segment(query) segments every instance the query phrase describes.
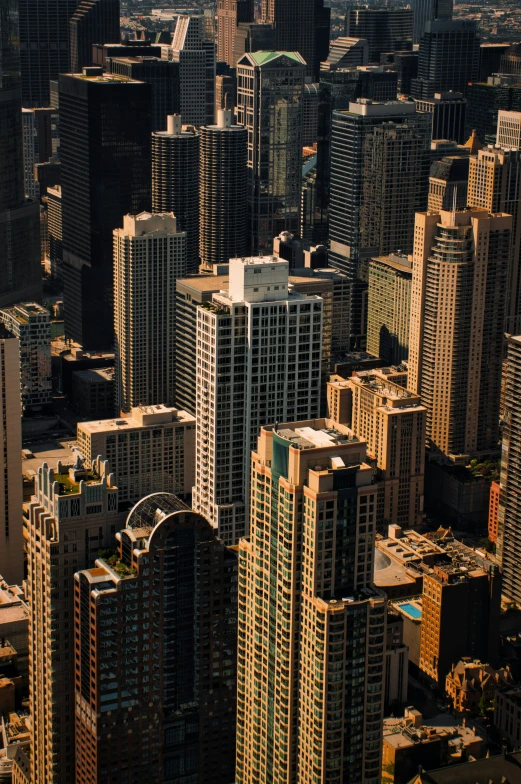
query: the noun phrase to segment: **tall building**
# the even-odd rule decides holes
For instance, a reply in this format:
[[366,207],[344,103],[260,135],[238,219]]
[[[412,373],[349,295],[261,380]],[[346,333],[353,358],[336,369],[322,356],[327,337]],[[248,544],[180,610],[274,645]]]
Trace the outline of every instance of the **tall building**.
[[329,13],[322,0],[262,0],[261,7],[261,22],[273,25],[275,36],[275,49],[280,52],[294,52],[300,54],[306,66],[306,75],[317,81],[319,74],[320,62],[326,58],[329,47]]
[[173,407],[175,398],[175,280],[186,276],[186,233],[177,230],[176,217],[171,213],[154,214],[143,212],[136,215],[124,215],[123,228],[114,230],[114,323],[116,358],[116,408],[118,413],[129,412],[136,406],[163,404]]
[[25,107],[46,107],[50,105],[50,80],[57,80],[59,73],[67,73],[70,69],[70,33],[69,28],[70,20],[78,5],[78,0],[22,0],[18,3],[20,22],[20,43],[22,90],[22,102]]
[[383,360],[390,365],[397,365],[408,358],[410,306],[412,279],[412,258],[406,254],[392,253],[386,256],[376,257],[370,260],[368,271],[367,332],[367,351]]
[[217,7],[217,60],[221,62],[226,62],[230,67],[235,67],[234,53],[236,32],[239,24],[254,22],[254,4],[253,0],[219,0]]
[[485,209],[469,208],[464,210],[416,214],[409,347],[409,389],[420,395],[427,410],[427,441],[433,452],[443,455],[470,455],[497,450],[506,291],[507,277],[511,254],[512,217],[501,213],[491,214]]
[[18,339],[2,325],[0,325],[0,375],[1,397],[0,413],[1,417],[0,440],[4,457],[0,479],[0,573],[9,585],[21,585],[24,577],[24,552],[22,506],[22,480],[21,449],[22,445],[21,418],[22,411],[21,406],[19,378],[20,368],[20,344]]
[[245,208],[248,191],[248,131],[244,126],[232,124],[232,111],[220,109],[217,114],[217,124],[201,127],[200,134],[199,214],[200,218],[199,252],[202,269],[211,270],[214,264],[226,264],[230,259],[245,256],[248,249],[248,217]]
[[157,57],[139,56],[137,57],[106,57],[106,68],[107,72],[121,75],[139,81],[147,82],[151,87],[151,131],[167,131],[167,116],[179,113],[180,101],[180,63]]
[[85,66],[89,66],[93,64],[92,48],[93,44],[120,43],[120,0],[78,0],[77,7],[71,17],[69,30],[70,38],[70,73],[80,73]]
[[61,75],[59,79],[63,248],[64,314],[66,335],[87,349],[112,348],[113,336],[113,260],[112,231],[121,225],[122,216],[128,213],[136,214],[151,207],[150,154],[150,85],[114,75],[103,75],[100,67],[81,74]]
[[426,409],[420,398],[389,378],[384,370],[359,371],[346,381],[339,376],[331,376],[328,386],[328,416],[335,421],[347,425],[356,437],[366,442],[367,454],[377,466],[376,479],[378,490],[375,522],[380,533],[386,533],[389,523],[414,528],[422,521],[424,493]]
[[432,139],[438,139],[453,140],[461,144],[468,138],[465,129],[466,106],[467,102],[462,93],[450,91],[446,93],[435,93],[432,99],[417,101],[417,107],[419,111],[428,112],[432,115]]
[[33,726],[30,757],[31,769],[30,781],[34,784],[70,784],[75,778],[74,623],[74,573],[93,564],[100,548],[111,546],[116,531],[121,528],[125,518],[118,511],[118,493],[107,463],[100,461],[89,471],[85,470],[79,459],[74,466],[64,466],[59,461],[56,471],[44,464],[39,468],[35,481],[35,493],[24,512],[24,533],[27,552],[27,596],[30,609],[29,636],[29,682],[30,708]]
[[468,191],[467,204],[486,209],[491,213],[504,213],[512,215],[512,248],[507,285],[507,293],[505,331],[510,334],[518,334],[521,330],[521,145],[516,149],[489,148],[478,151],[477,156],[472,156],[469,161]]
[[319,415],[323,314],[323,299],[317,296],[306,296],[288,291],[288,263],[269,256],[229,260],[229,291],[213,294],[211,302],[202,303],[197,310],[196,399],[197,436],[196,459],[196,477],[193,499],[194,508],[206,517],[218,530],[220,538],[226,543],[235,544],[248,530],[246,511],[249,497],[249,455],[262,423],[304,418],[311,419]]
[[40,198],[40,187],[36,175],[35,165],[41,163],[46,163],[57,150],[59,144],[57,126],[58,112],[50,107],[33,109],[22,108],[23,147],[24,183],[25,196],[34,201]]
[[121,777],[126,769],[134,781],[210,784],[228,784],[233,780],[235,743],[237,588],[237,554],[220,543],[211,525],[169,493],[156,493],[140,501],[129,514],[125,528],[118,533],[115,555],[97,559],[95,567],[75,573],[75,673],[77,784],[99,784]]
[[456,197],[456,208],[463,208],[469,203],[474,204],[468,198],[469,170],[469,156],[455,155],[449,155],[433,162],[431,166],[429,178],[428,210],[436,212],[443,210],[452,210],[454,203]]
[[497,139],[498,110],[514,111],[521,112],[521,77],[516,77],[499,74],[491,76],[486,82],[474,82],[467,87],[466,134],[470,135],[474,129],[482,143],[495,144]]
[[422,36],[425,30],[426,23],[438,19],[452,19],[453,13],[453,0],[413,0],[412,4],[413,20],[413,43],[419,44]]
[[352,38],[366,39],[368,43],[369,63],[379,63],[381,53],[399,51],[412,50],[413,36],[413,13],[409,8],[387,7],[355,7],[347,7],[345,22],[345,36]]
[[498,653],[501,577],[497,566],[489,562],[476,560],[461,565],[456,556],[452,562],[435,564],[423,575],[422,610],[419,665],[422,672],[431,678],[441,693],[445,693],[445,679],[456,659],[462,655],[486,662],[495,661]]
[[504,148],[521,149],[521,111],[510,111],[500,110],[498,113],[497,138],[497,145]]
[[451,90],[466,93],[467,85],[478,79],[479,71],[480,43],[475,21],[460,19],[455,20],[439,19],[426,23],[420,42],[417,78],[412,80],[411,91],[413,97],[419,99],[431,99],[436,92],[443,93]]
[[182,126],[180,114],[167,117],[167,131],[152,133],[152,209],[154,213],[172,212],[176,216],[178,229],[186,232],[186,255],[187,271],[194,274],[198,271],[199,263],[199,199],[200,135],[193,126]]
[[248,129],[248,217],[252,253],[271,252],[273,238],[285,230],[299,234],[302,169],[302,100],[305,70],[305,62],[298,52],[259,52],[247,54],[239,60],[237,67],[238,82],[237,117],[239,123]]
[[321,70],[334,70],[367,65],[369,62],[369,47],[367,39],[363,38],[353,38],[345,36],[341,36],[332,41],[327,58],[321,65]]
[[24,173],[19,35],[18,26],[18,3],[13,0],[6,0],[0,7],[0,246],[2,250],[0,261],[0,307],[9,306],[23,299],[41,299],[41,279],[39,233],[39,205],[35,202],[26,202],[24,195]]
[[48,310],[37,303],[23,303],[0,311],[0,320],[13,335],[19,339],[20,349],[19,368],[21,384],[21,403],[24,411],[37,410],[52,403],[51,337],[50,315]]
[[77,423],[78,448],[88,468],[94,466],[99,455],[108,460],[114,471],[119,493],[119,502],[134,504],[152,492],[167,492],[186,498],[191,494],[195,475],[195,417],[184,411],[160,405],[133,408],[127,417]]
[[205,32],[205,16],[178,16],[172,44],[168,49],[167,58],[179,63],[180,95],[180,103],[179,110],[184,122],[197,126],[213,124],[215,115],[216,44],[206,39]]
[[518,423],[521,416],[518,403],[521,386],[521,337],[512,336],[508,340],[508,353],[505,398],[505,408],[502,423],[502,457],[496,546],[503,577],[503,592],[508,599],[521,607],[521,586],[519,582],[519,557],[521,542],[521,506],[519,496],[519,480],[521,469],[520,453],[518,447],[519,435]]
[[63,258],[62,206],[61,191],[61,185],[56,185],[55,187],[47,188],[45,197],[47,201],[47,233],[48,231],[47,243],[48,269],[51,277],[61,277]]
[[349,104],[349,110],[333,112],[331,151],[331,195],[329,213],[330,265],[346,273],[354,285],[352,310],[358,320],[355,332],[362,341],[366,331],[366,315],[364,298],[367,287],[367,268],[370,258],[398,251],[411,252],[413,242],[413,216],[419,205],[426,206],[426,199],[431,123],[430,115],[417,112],[413,102],[374,103],[368,99]]
[[239,542],[239,605],[237,694],[237,784],[266,781],[308,784],[312,782],[355,781],[376,784],[380,778],[380,754],[383,712],[386,599],[373,586],[376,492],[366,458],[366,446],[344,427],[329,420],[315,420],[264,426],[252,458],[251,536]]

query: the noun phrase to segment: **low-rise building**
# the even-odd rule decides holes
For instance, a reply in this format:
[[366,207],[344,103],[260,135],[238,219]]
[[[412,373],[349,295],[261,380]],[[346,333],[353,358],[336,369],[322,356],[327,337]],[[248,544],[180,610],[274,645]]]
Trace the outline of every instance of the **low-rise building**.
[[18,672],[22,679],[22,688],[27,687],[28,671],[28,633],[29,609],[25,601],[23,591],[20,586],[9,586],[0,576],[0,639],[7,640],[16,652]]
[[494,697],[494,723],[500,732],[502,740],[506,739],[512,748],[518,748],[521,744],[521,688],[505,688],[497,688]]
[[478,760],[428,771],[421,769],[411,779],[409,784],[508,784],[521,784],[521,752],[503,754]]
[[77,428],[78,446],[88,468],[101,456],[109,461],[115,474],[119,492],[119,501],[134,503],[152,492],[166,491],[185,498],[191,493],[195,477],[195,417],[187,412],[162,405],[134,407],[129,415],[118,418],[79,423]]
[[493,703],[497,688],[512,685],[513,679],[509,668],[494,669],[491,665],[466,657],[453,665],[446,677],[445,690],[452,703],[453,710],[458,713],[477,713],[481,708],[480,703],[483,699],[487,705]]
[[461,761],[465,758],[477,759],[485,755],[485,744],[474,728],[463,726],[440,726],[424,724],[422,713],[410,707],[405,709],[403,718],[390,718],[384,719],[381,784],[407,784],[420,767],[427,770]]
[[103,418],[112,416],[115,411],[115,385],[114,381],[115,373],[114,368],[95,368],[73,372],[72,377],[72,402],[77,411],[85,418]]

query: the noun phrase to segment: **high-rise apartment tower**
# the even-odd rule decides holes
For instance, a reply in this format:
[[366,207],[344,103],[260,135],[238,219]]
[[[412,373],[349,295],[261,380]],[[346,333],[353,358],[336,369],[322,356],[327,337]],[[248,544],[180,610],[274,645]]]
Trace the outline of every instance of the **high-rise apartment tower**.
[[445,455],[469,455],[497,450],[500,396],[507,278],[511,254],[512,216],[501,213],[490,214],[486,209],[471,208],[463,210],[416,214],[409,347],[409,388],[420,395],[427,409],[427,441],[433,451]]
[[236,783],[243,784],[265,781],[306,784],[352,781],[373,784],[379,782],[383,703],[386,599],[373,586],[376,492],[366,454],[366,444],[353,436],[348,429],[327,419],[264,426],[252,455],[252,493],[250,538],[240,540],[239,553],[237,756]]
[[229,259],[245,256],[248,249],[248,218],[245,206],[247,201],[248,183],[247,155],[248,149],[248,133],[245,127],[233,124],[232,110],[220,109],[217,113],[217,125],[202,126],[200,133],[199,215],[200,219],[199,251],[202,268],[211,271],[213,264],[228,263]]
[[238,24],[254,22],[254,0],[219,0],[217,7],[217,60],[221,62],[225,62],[233,68],[235,65],[234,59],[235,39]]
[[303,416],[307,419],[319,416],[323,313],[323,299],[317,296],[306,296],[288,291],[288,262],[268,256],[230,260],[228,291],[213,295],[211,302],[201,304],[197,311],[196,398],[197,440],[196,453],[196,479],[193,498],[194,508],[202,514],[218,529],[220,538],[227,544],[235,544],[248,530],[246,512],[249,496],[249,457],[262,423],[282,421]]
[[176,216],[178,230],[186,232],[186,256],[187,272],[194,274],[198,271],[199,263],[199,177],[200,137],[194,126],[182,126],[181,115],[170,115],[168,119],[167,131],[152,133],[152,212],[157,213],[171,212]]
[[177,230],[176,217],[171,213],[153,214],[144,212],[137,215],[125,215],[122,228],[114,230],[114,321],[116,366],[116,412],[129,412],[135,406],[164,404],[172,407],[175,399],[175,288],[176,280],[186,275],[186,234]]

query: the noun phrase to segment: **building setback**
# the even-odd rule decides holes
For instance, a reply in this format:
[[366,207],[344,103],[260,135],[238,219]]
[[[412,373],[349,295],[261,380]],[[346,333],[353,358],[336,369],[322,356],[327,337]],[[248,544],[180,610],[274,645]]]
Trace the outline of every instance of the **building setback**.
[[233,779],[235,736],[237,554],[219,542],[211,525],[169,493],[156,493],[145,498],[130,511],[125,528],[117,534],[117,551],[112,558],[98,559],[94,567],[75,574],[75,673],[77,784],[108,784],[126,768],[135,780],[146,780],[153,784],[188,781],[198,784],[229,784]]
[[380,755],[383,713],[386,600],[373,586],[376,491],[365,455],[365,443],[351,436],[347,428],[324,419],[262,426],[257,448],[252,452],[252,492],[250,537],[239,542],[238,670],[237,675],[237,784],[251,784],[260,780],[301,784],[353,781],[375,784],[380,780]]

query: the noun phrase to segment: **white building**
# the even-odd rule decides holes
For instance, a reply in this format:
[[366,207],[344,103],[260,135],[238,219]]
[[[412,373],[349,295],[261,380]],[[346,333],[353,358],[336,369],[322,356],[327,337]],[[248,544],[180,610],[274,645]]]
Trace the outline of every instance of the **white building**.
[[8,584],[21,585],[24,575],[24,555],[22,509],[23,497],[22,489],[21,424],[21,403],[19,377],[20,349],[19,340],[0,324],[0,446],[3,456],[0,472],[0,573]]
[[245,515],[249,500],[249,464],[251,450],[256,447],[260,427],[266,424],[313,419],[319,416],[323,313],[323,299],[314,295],[306,296],[288,290],[288,262],[269,256],[229,260],[229,291],[213,294],[211,302],[201,303],[197,315],[197,392],[196,415],[197,424],[196,475],[192,507],[207,517],[218,530],[223,541],[230,546],[249,531]]
[[497,138],[497,146],[506,149],[521,149],[521,112],[514,111],[500,110],[498,113]]
[[24,410],[37,410],[52,402],[51,334],[50,317],[49,311],[37,303],[29,302],[0,310],[0,320],[14,336],[19,339],[20,349],[20,368],[22,405]]
[[99,456],[108,459],[116,477],[120,501],[135,503],[152,492],[166,492],[185,497],[191,493],[195,475],[195,417],[184,411],[158,404],[157,406],[133,408],[130,415],[123,418],[78,423],[77,430],[78,446],[87,467],[91,468]]
[[177,231],[176,219],[173,213],[153,214],[145,212],[136,215],[125,215],[123,228],[114,230],[114,284],[116,379],[116,412],[128,412],[135,406],[164,404],[170,407],[174,402],[175,358],[175,296],[176,280],[186,275],[186,232]]
[[206,39],[205,28],[205,17],[201,15],[179,15],[171,45],[162,47],[162,58],[179,62],[180,98],[180,114],[185,124],[200,126],[213,124],[215,119],[215,86],[216,64],[216,43]]

